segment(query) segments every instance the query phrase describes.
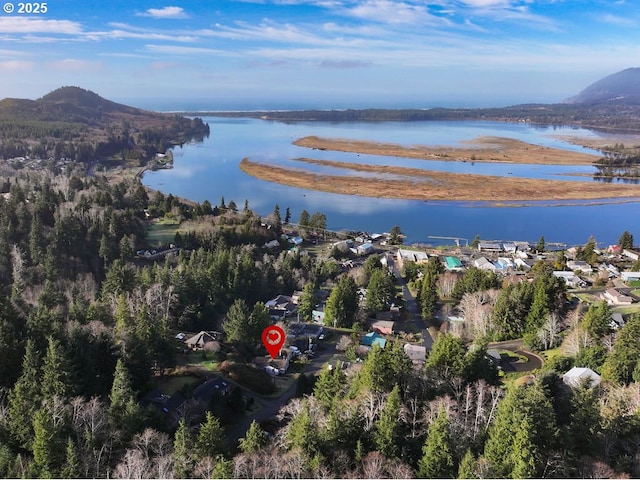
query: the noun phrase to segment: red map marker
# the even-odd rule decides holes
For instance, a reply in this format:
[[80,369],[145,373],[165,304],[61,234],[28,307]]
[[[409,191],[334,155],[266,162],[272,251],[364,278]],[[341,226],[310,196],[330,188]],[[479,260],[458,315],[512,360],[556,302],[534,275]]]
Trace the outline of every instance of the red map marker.
[[277,358],[279,352],[285,341],[286,336],[284,330],[276,325],[265,328],[262,334],[262,340],[265,347],[272,358],[275,359]]

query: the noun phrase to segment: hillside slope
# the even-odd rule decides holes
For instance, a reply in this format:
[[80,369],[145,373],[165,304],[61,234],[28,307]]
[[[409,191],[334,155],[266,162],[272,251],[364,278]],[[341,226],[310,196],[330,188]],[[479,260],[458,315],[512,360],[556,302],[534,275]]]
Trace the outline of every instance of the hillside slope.
[[158,152],[164,152],[169,146],[204,137],[209,134],[209,127],[198,118],[191,119],[176,115],[148,111],[124,105],[105,99],[93,92],[77,87],[61,87],[36,100],[6,98],[0,101],[0,158],[11,158],[19,156],[34,156],[38,158],[66,158],[83,162],[108,158],[117,158],[124,162],[131,159],[140,164]]
[[577,95],[566,100],[566,103],[590,105],[607,103],[616,104],[636,105],[640,104],[640,68],[629,68],[603,78],[588,86]]

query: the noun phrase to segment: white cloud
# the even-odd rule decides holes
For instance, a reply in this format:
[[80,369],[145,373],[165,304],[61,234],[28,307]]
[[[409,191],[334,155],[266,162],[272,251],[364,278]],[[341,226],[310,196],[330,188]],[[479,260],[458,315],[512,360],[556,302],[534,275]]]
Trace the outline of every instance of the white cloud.
[[0,33],[27,34],[45,33],[50,34],[62,34],[73,35],[82,33],[82,28],[79,23],[66,20],[51,20],[21,17],[0,17]]
[[137,14],[140,16],[144,16],[159,19],[184,19],[189,17],[186,13],[182,7],[170,6],[158,9],[156,8],[151,8],[142,13]]
[[181,55],[185,54],[216,55],[228,55],[228,51],[201,47],[192,47],[169,45],[160,45],[150,44],[146,45],[146,49],[152,52],[157,53],[174,54]]
[[599,17],[598,18],[603,22],[610,24],[616,25],[622,27],[637,27],[638,22],[632,18],[619,16],[610,14],[606,14]]
[[102,69],[103,65],[101,62],[93,61],[88,61],[76,59],[66,59],[58,61],[52,62],[47,62],[46,66],[54,70],[80,72],[94,72],[98,70]]
[[396,24],[411,24],[440,23],[445,19],[432,15],[425,6],[390,0],[366,0],[355,6],[345,9],[344,13],[361,19],[383,23]]
[[31,70],[36,66],[33,62],[16,60],[10,60],[8,61],[4,61],[0,62],[0,72],[15,72]]

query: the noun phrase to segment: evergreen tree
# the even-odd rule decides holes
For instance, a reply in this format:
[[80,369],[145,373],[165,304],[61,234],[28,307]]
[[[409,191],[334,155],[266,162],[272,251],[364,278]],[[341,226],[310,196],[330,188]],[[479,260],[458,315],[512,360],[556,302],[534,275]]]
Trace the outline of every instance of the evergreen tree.
[[275,204],[274,209],[272,215],[274,223],[274,226],[277,232],[281,230],[282,223],[280,211],[278,204]]
[[386,272],[381,269],[374,269],[371,274],[367,288],[366,305],[368,312],[374,312],[385,311],[389,309],[389,306],[394,297],[395,293],[392,277]]
[[422,279],[419,294],[417,299],[420,305],[422,318],[426,320],[432,320],[435,314],[438,300],[437,285],[437,276],[430,274],[425,274]]
[[633,249],[633,235],[629,232],[625,230],[620,236],[618,241],[618,245],[623,249]]
[[51,336],[48,339],[48,345],[42,369],[41,389],[43,400],[52,400],[54,396],[65,397],[72,393],[72,388],[69,369],[69,365],[64,351],[60,343]]
[[447,333],[438,335],[434,343],[425,365],[426,368],[433,371],[438,377],[450,379],[456,377],[462,377],[465,367],[465,363],[466,348],[463,342],[459,338]]
[[640,314],[634,314],[628,320],[618,333],[617,338],[612,350],[605,360],[602,370],[602,376],[607,379],[613,381],[618,384],[630,384],[633,380],[633,374],[640,357]]
[[267,444],[268,440],[266,433],[254,419],[247,431],[244,438],[241,439],[239,446],[242,451],[247,454],[255,453]]
[[286,434],[286,440],[291,450],[299,449],[307,453],[312,453],[317,451],[318,436],[317,429],[313,422],[310,411],[308,402],[305,400],[302,410],[293,417],[290,422]]
[[174,435],[173,450],[173,473],[175,478],[191,478],[194,461],[193,463],[192,453],[194,442],[192,432],[186,424],[184,419],[181,419]]
[[401,245],[403,242],[403,235],[401,230],[399,226],[396,225],[391,228],[388,243],[391,245]]
[[324,368],[321,372],[315,384],[313,392],[314,396],[321,404],[325,409],[329,410],[335,402],[339,401],[342,395],[346,381],[346,376],[339,363],[334,368]]
[[308,211],[303,209],[300,215],[298,223],[299,223],[300,227],[308,227],[310,223],[310,215]]
[[545,240],[544,236],[541,236],[536,246],[536,249],[535,249],[537,253],[543,253],[545,250]]
[[456,472],[454,456],[454,447],[451,435],[448,416],[445,410],[441,408],[436,419],[433,424],[429,427],[427,435],[422,451],[422,457],[419,462],[418,473],[418,478],[454,478]]
[[297,310],[301,320],[306,321],[310,320],[312,315],[313,310],[318,302],[318,299],[315,293],[316,289],[314,283],[307,283],[304,287],[301,295],[299,299],[298,306]]
[[592,338],[597,340],[611,333],[611,309],[605,300],[595,304],[591,304],[583,320],[583,326]]
[[140,421],[140,409],[132,384],[130,375],[124,362],[122,359],[118,359],[116,364],[113,382],[109,398],[110,402],[108,413],[115,425],[127,432],[132,433],[136,430]]
[[290,209],[291,208],[287,207],[285,213],[284,223],[287,224],[289,223],[291,219],[291,214]]
[[352,277],[345,275],[340,278],[328,297],[325,309],[325,322],[331,323],[335,327],[346,327],[352,325],[358,310],[358,306],[357,287]]
[[81,463],[77,449],[72,439],[69,437],[67,441],[65,459],[64,466],[61,472],[61,477],[63,478],[70,479],[83,478],[81,467]]
[[34,439],[32,447],[35,468],[41,477],[54,477],[58,476],[58,470],[62,464],[65,457],[65,443],[61,435],[61,427],[55,423],[50,412],[45,408],[41,408],[36,413],[33,419]]
[[24,448],[30,448],[33,440],[33,420],[35,412],[39,410],[42,398],[40,387],[40,360],[38,354],[35,349],[33,342],[29,339],[27,342],[22,367],[22,372],[18,380],[9,394],[9,425],[12,436],[16,439],[17,443]]
[[395,385],[387,397],[386,401],[379,418],[375,424],[375,428],[373,434],[374,443],[377,451],[389,458],[396,456],[399,452],[400,413],[401,401],[399,389],[398,385]]
[[201,425],[199,433],[195,443],[194,450],[197,458],[201,459],[207,456],[214,458],[219,455],[221,455],[227,451],[227,441],[222,427],[218,418],[214,416],[211,412],[206,412],[205,422]]
[[227,341],[232,342],[236,341],[244,343],[248,340],[247,327],[249,324],[249,317],[250,313],[248,307],[243,299],[236,299],[228,310],[226,317],[222,325],[222,327],[226,335]]
[[553,407],[538,382],[537,383],[532,386],[511,388],[498,407],[495,419],[489,429],[489,435],[484,448],[484,457],[490,464],[489,476],[506,478],[541,477],[547,456],[557,447],[558,433]]
[[471,479],[478,478],[476,471],[476,459],[471,450],[467,449],[459,465],[457,479]]

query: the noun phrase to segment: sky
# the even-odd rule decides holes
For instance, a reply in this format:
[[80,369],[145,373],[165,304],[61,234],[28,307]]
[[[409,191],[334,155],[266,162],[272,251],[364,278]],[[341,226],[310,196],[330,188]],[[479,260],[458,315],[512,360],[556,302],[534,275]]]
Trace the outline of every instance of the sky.
[[55,0],[46,2],[46,13],[33,13],[36,4],[22,4],[33,12],[19,13],[20,3],[0,1],[0,97],[38,98],[61,86],[80,86],[115,101],[158,110],[209,109],[413,107],[486,107],[530,103],[556,103],[576,94],[595,80],[637,65],[640,54],[640,3],[636,0],[295,0],[83,1]]

